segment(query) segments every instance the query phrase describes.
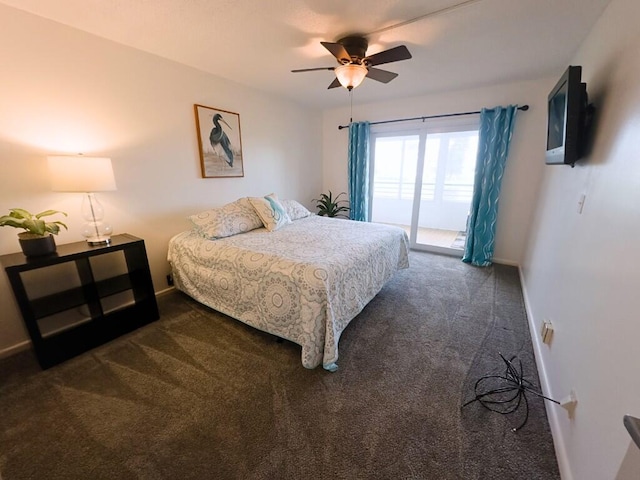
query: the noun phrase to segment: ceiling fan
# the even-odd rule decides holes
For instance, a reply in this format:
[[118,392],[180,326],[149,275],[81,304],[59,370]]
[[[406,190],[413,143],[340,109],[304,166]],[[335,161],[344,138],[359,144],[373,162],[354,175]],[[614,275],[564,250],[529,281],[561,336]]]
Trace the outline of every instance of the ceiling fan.
[[326,70],[333,70],[337,76],[329,86],[329,89],[343,86],[349,90],[357,87],[367,77],[383,83],[387,83],[396,78],[398,74],[373,67],[379,65],[413,58],[406,46],[402,45],[380,52],[370,56],[366,56],[366,51],[368,47],[368,41],[364,36],[352,35],[340,39],[336,42],[320,42],[337,60],[339,65],[335,67],[324,67],[292,70],[293,73]]

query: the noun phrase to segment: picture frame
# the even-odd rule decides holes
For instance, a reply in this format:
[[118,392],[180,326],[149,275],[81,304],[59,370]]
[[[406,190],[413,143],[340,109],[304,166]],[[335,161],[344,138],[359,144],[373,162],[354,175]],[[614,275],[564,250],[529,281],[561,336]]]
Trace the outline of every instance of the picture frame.
[[244,171],[239,114],[225,110],[202,105],[194,104],[194,109],[202,175],[203,178],[237,177],[244,177]]

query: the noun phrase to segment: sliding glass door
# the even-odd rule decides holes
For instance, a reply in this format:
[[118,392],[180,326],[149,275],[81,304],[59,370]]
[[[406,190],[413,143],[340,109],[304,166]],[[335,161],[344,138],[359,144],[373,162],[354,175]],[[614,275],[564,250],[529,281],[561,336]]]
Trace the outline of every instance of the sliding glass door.
[[472,196],[478,137],[477,118],[426,123],[417,128],[392,129],[388,127],[372,130],[371,147],[372,152],[370,218],[374,222],[398,225],[407,230],[412,248],[447,253],[458,253],[464,246],[466,224]]

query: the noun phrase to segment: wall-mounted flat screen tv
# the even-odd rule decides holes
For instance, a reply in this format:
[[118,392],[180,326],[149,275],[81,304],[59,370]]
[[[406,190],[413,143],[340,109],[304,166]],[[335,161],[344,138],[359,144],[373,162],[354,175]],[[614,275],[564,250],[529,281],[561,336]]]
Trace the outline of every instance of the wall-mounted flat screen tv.
[[581,82],[581,66],[569,66],[548,96],[548,120],[546,158],[546,164],[565,164],[573,166],[584,154],[588,121],[594,108],[589,106],[586,88],[586,84]]

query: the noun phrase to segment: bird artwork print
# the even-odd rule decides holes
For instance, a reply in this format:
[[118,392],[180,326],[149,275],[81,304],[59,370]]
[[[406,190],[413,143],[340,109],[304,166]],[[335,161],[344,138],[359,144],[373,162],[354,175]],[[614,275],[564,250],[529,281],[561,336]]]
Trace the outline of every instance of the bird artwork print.
[[240,118],[239,114],[202,105],[194,104],[194,108],[201,170],[203,178],[229,177],[244,177],[244,165],[242,147]]
[[221,122],[230,129],[231,129],[230,125],[225,121],[221,114],[217,113],[211,118],[214,125],[209,136],[210,143],[215,152],[219,145],[222,149],[225,155],[222,155],[226,162],[231,167],[233,167],[234,156],[230,140],[224,131],[220,123]]

